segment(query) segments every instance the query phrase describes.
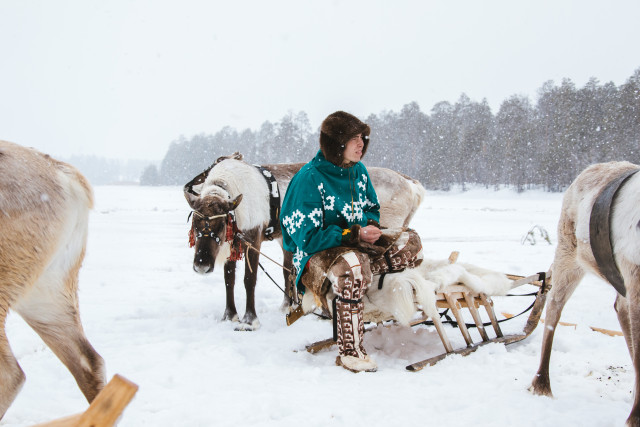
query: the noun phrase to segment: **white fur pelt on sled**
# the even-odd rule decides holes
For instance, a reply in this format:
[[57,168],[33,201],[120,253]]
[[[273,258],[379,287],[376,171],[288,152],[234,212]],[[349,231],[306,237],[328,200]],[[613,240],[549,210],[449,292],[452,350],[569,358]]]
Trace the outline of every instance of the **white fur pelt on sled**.
[[505,274],[481,268],[470,264],[460,263],[451,263],[447,260],[433,260],[425,259],[418,267],[398,273],[387,274],[384,279],[382,289],[378,289],[379,276],[374,276],[372,283],[365,297],[365,322],[377,322],[393,318],[399,323],[408,326],[417,311],[416,303],[420,305],[423,311],[431,318],[438,316],[436,305],[436,293],[440,292],[448,286],[456,284],[464,284],[474,292],[490,295],[506,295],[512,287],[513,281],[507,278]]

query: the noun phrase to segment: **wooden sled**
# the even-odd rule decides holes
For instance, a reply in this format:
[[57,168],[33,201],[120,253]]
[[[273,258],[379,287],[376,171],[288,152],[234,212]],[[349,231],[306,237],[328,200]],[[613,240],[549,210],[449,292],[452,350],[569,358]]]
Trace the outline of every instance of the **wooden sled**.
[[138,390],[138,386],[121,376],[116,374],[112,379],[95,398],[87,410],[83,413],[32,426],[33,427],[112,427],[117,421]]
[[[545,302],[547,293],[551,288],[549,276],[545,272],[526,277],[513,275],[506,275],[509,279],[514,280],[512,289],[527,284],[539,287],[527,321],[521,333],[504,336],[502,332],[493,308],[493,300],[484,293],[476,293],[462,284],[448,286],[443,292],[436,293],[436,307],[444,309],[448,309],[455,317],[458,328],[466,343],[466,347],[454,350],[439,315],[431,319],[422,311],[422,317],[411,322],[410,326],[416,326],[431,321],[435,327],[444,347],[445,353],[405,366],[408,371],[418,371],[429,365],[433,365],[450,355],[455,354],[466,356],[482,346],[491,343],[503,343],[507,345],[520,341],[528,337],[535,329],[539,321]],[[468,309],[481,337],[482,341],[478,343],[473,342],[462,314],[462,309]],[[316,353],[335,344],[332,338],[307,345],[306,350],[311,353]],[[480,316],[479,307],[484,308],[489,318],[495,337],[490,338]],[[378,325],[371,328],[366,328],[365,332],[375,329]]]

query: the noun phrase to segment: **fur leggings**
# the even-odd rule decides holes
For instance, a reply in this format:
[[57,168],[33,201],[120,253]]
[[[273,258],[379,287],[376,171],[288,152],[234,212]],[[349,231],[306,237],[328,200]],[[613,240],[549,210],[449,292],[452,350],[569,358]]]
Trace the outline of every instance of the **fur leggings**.
[[351,251],[341,255],[331,268],[327,275],[333,291],[337,296],[335,303],[335,312],[333,316],[337,316],[338,353],[342,356],[346,355],[363,358],[367,355],[363,345],[364,325],[363,317],[364,305],[362,300],[371,282],[372,277],[368,255],[355,251]]

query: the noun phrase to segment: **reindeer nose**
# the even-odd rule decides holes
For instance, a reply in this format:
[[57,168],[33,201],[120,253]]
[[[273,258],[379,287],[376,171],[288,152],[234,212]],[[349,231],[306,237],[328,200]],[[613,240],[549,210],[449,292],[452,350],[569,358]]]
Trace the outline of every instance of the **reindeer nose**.
[[203,264],[193,263],[193,268],[195,272],[201,274],[205,274],[209,273],[213,271],[213,267],[209,265],[205,264]]

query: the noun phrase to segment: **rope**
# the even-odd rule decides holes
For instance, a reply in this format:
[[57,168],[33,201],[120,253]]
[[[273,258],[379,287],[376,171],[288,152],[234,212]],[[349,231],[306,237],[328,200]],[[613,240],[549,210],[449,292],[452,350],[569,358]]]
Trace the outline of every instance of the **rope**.
[[277,283],[265,269],[260,262],[258,264],[259,266],[263,271],[271,280],[281,292],[285,293],[284,289],[281,288]]
[[[281,264],[271,258],[252,246],[250,242],[248,242],[242,233],[238,233],[238,236],[244,241],[247,246],[247,252],[250,248],[282,268],[287,272],[291,273],[291,269],[286,268]],[[281,287],[277,283],[269,273],[265,269],[259,261],[258,264],[259,266],[267,276],[282,293],[286,296],[286,291]],[[310,313],[326,320],[330,318],[321,314],[314,312]]]
[[237,236],[247,245],[247,249],[251,249],[258,253],[282,268],[286,271],[290,273],[291,273],[291,269],[288,268],[279,263],[259,250],[252,246],[251,242],[247,241],[246,239],[242,233],[238,233]]

